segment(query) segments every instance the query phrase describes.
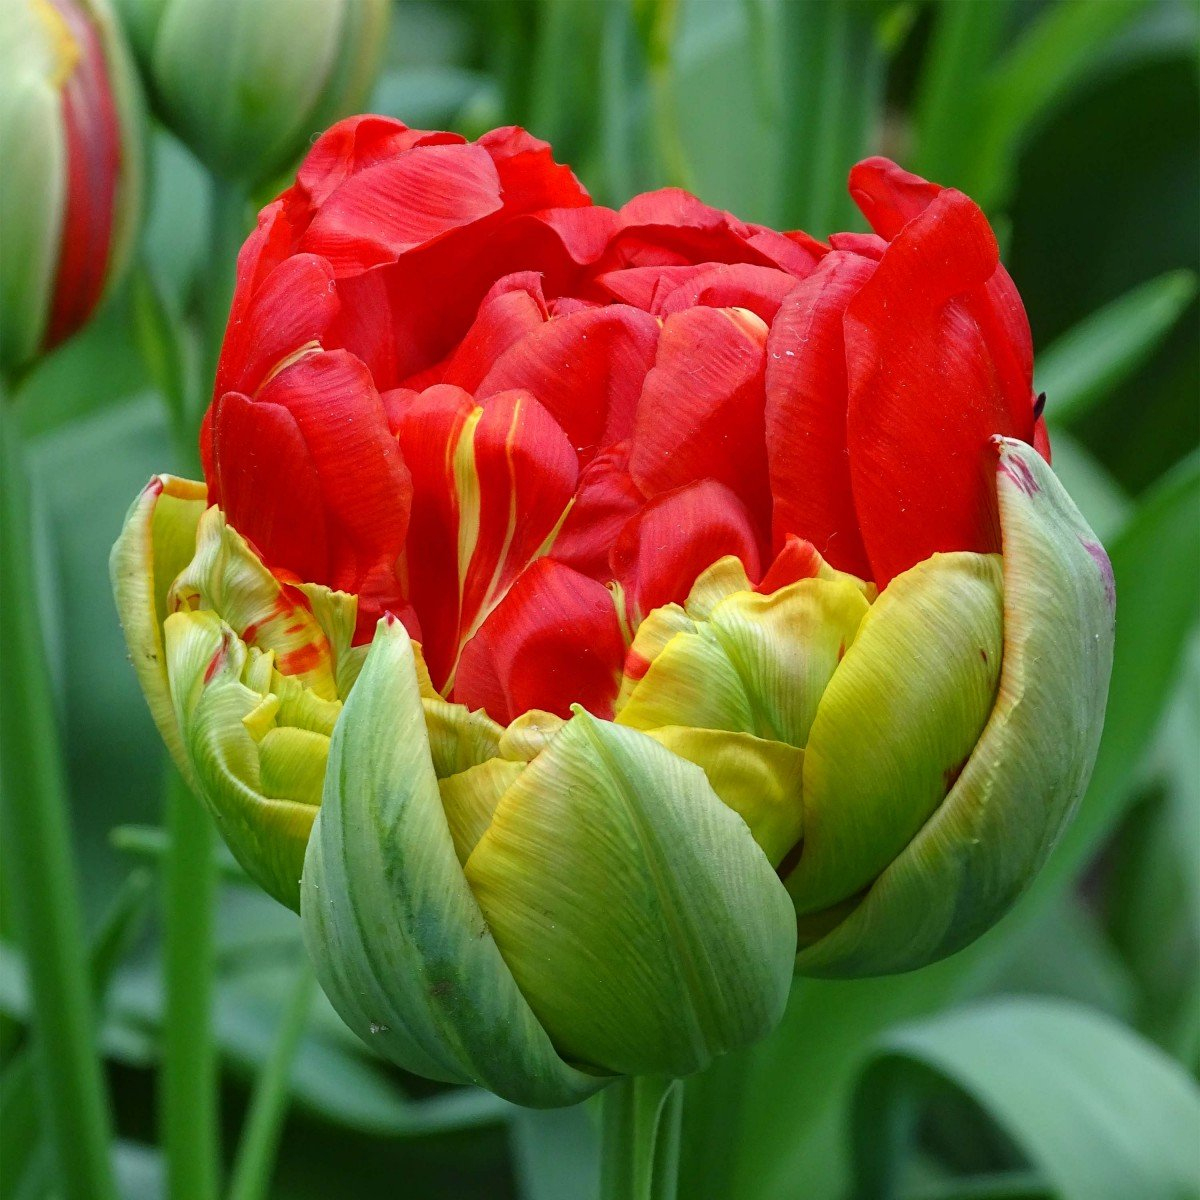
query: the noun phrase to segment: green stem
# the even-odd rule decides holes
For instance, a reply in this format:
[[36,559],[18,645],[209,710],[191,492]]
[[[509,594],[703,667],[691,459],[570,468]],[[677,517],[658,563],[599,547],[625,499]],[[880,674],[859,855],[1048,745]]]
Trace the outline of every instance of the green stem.
[[5,399],[0,417],[3,475],[0,503],[0,601],[3,617],[3,652],[0,656],[0,760],[3,764],[2,824],[6,870],[14,920],[25,953],[32,996],[32,1025],[47,1128],[63,1194],[68,1200],[107,1200],[117,1195],[110,1154],[112,1126],[97,1049],[78,887],[73,868],[62,757],[41,625],[29,527],[27,479],[14,406]]
[[292,1066],[299,1043],[307,1026],[315,990],[315,980],[306,958],[298,967],[292,993],[284,1013],[269,1057],[263,1067],[255,1086],[235,1162],[228,1200],[263,1200],[267,1195],[289,1099],[288,1085]]
[[601,1200],[676,1200],[678,1175],[683,1086],[681,1080],[659,1077],[622,1077],[602,1093]]
[[212,1005],[215,973],[214,912],[218,876],[210,818],[171,766],[165,802],[169,844],[163,863],[165,1004],[163,1061],[160,1096],[161,1137],[167,1154],[168,1194],[175,1200],[214,1200],[218,1193],[219,1157],[218,1063],[212,1024]]

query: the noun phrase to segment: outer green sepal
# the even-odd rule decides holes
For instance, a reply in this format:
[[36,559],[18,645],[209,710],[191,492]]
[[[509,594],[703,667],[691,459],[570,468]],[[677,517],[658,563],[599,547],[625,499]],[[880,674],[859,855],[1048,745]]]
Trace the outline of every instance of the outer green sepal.
[[385,616],[334,733],[322,803],[308,847],[301,890],[301,912],[306,942],[322,987],[345,1022],[374,1049],[409,1070],[436,1079],[481,1085],[512,1101],[537,1108],[575,1103],[605,1084],[606,1077],[585,1073],[563,1060],[517,986],[462,873],[443,807],[431,755],[412,646],[401,622]]
[[1032,448],[1019,441],[997,438],[999,511],[1003,534],[1004,628],[1003,664],[995,706],[975,748],[946,799],[842,922],[799,954],[796,967],[804,974],[855,976],[908,970],[953,953],[981,934],[1007,910],[1042,865],[1087,786],[1099,742],[1112,663],[1115,597],[1109,559],[1050,468]]

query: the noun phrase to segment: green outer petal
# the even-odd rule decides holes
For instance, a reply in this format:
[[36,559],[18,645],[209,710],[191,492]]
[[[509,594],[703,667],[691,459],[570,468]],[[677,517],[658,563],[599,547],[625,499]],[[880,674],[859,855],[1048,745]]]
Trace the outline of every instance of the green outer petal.
[[205,484],[161,474],[153,478],[133,502],[110,556],[110,576],[116,605],[132,663],[157,726],[178,767],[190,784],[195,785],[194,776],[184,747],[169,690],[162,627],[167,614],[167,594],[175,578],[183,571],[195,552],[197,525],[207,505]]
[[581,1072],[562,1060],[514,981],[459,866],[440,800],[409,637],[398,620],[382,619],[361,674],[335,729],[322,803],[306,856],[300,908],[306,942],[322,987],[345,1022],[374,1049],[409,1070],[438,1080],[479,1084],[516,1103],[544,1108],[576,1102],[604,1085],[606,1079]]
[[786,882],[800,915],[815,912],[848,898],[867,886],[905,846],[942,801],[971,752],[993,706],[1000,666],[1003,625],[1000,556],[938,553],[895,578],[870,609],[820,702],[806,749],[803,775],[805,843],[797,867]]
[[249,652],[233,631],[214,611],[178,612],[167,618],[163,630],[171,694],[190,767],[190,781],[213,815],[227,845],[250,876],[271,895],[292,909],[299,907],[299,886],[305,847],[317,808],[296,799],[272,799],[263,794],[259,745],[244,720],[263,704],[263,696],[241,680]]
[[1004,551],[1005,639],[1003,669],[995,708],[972,756],[947,799],[846,920],[797,958],[802,973],[831,976],[877,974],[912,969],[962,948],[996,921],[1041,867],[1087,786],[1101,733],[1112,661],[1114,610],[1111,569],[1101,547],[1049,466],[1026,444],[999,438],[998,492]]
[[715,1056],[764,1036],[780,1019],[790,986],[795,943],[795,918],[785,890],[743,820],[717,798],[700,768],[669,752],[645,734],[596,719],[576,707],[575,716],[500,799],[492,823],[468,860],[464,871],[514,978],[560,1049],[577,1060],[619,1073],[682,1076],[705,1067]]

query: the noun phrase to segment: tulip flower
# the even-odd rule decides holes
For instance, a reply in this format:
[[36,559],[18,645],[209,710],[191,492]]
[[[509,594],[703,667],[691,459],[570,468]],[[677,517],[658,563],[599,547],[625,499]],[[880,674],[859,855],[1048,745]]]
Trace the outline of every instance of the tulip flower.
[[849,186],[876,232],[816,240],[743,222],[675,189],[636,197],[617,212],[597,206],[547,146],[518,129],[498,129],[474,142],[368,116],[337,124],[312,147],[293,186],[264,210],[239,259],[237,289],[201,443],[204,483],[158,476],[135,502],[113,557],[113,580],[134,663],[165,741],[247,872],[300,916],[320,982],[347,1023],[394,1062],[435,1079],[478,1083],[525,1105],[569,1104],[621,1075],[682,1076],[768,1031],[780,1017],[793,971],[839,976],[905,971],[955,951],[990,927],[1036,873],[1082,793],[1094,759],[1111,663],[1114,595],[1108,559],[1051,470],[1024,311],[983,213],[968,199],[874,158],[853,169]]
[[389,0],[354,0],[308,5],[300,18],[292,0],[253,0],[252,4],[213,0],[116,0],[159,117],[214,174],[250,189],[272,180],[293,164],[315,135],[333,120],[361,105],[375,78],[389,20]]
[[141,185],[141,111],[127,51],[105,0],[15,0],[3,10],[6,70],[0,82],[0,155],[5,165],[0,187],[0,223],[4,228],[5,252],[0,258],[0,363],[6,374],[15,374],[83,326],[126,265],[137,226]]

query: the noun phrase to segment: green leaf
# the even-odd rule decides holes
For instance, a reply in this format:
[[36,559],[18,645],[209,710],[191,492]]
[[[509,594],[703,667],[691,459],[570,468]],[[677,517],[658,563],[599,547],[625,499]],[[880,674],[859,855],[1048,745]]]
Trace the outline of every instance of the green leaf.
[[982,111],[982,86],[995,59],[1013,8],[1011,0],[991,0],[981,3],[943,3],[935,6],[933,28],[919,78],[914,107],[915,148],[911,169],[948,187],[962,183],[974,152]]
[[1165,273],[1131,290],[1069,330],[1037,358],[1036,387],[1047,396],[1046,418],[1060,424],[1072,423],[1125,382],[1159,347],[1196,294],[1196,276],[1192,271],[1180,270]]
[[792,0],[780,7],[777,41],[782,66],[784,127],[778,220],[783,228],[803,228],[819,238],[860,219],[845,192],[849,168],[864,155],[881,117],[886,60],[878,35],[876,6],[845,0]]
[[987,1002],[893,1031],[883,1039],[857,1090],[854,1157],[857,1179],[853,1194],[863,1200],[895,1196],[899,1173],[895,1145],[878,1135],[898,1106],[907,1102],[929,1071],[954,1084],[981,1105],[1051,1184],[1059,1200],[1177,1200],[1200,1190],[1200,1160],[1195,1151],[1195,1133],[1200,1124],[1200,1091],[1184,1071],[1154,1047],[1109,1018],[1068,1002],[1022,998]]
[[1063,0],[1040,10],[992,74],[982,96],[981,109],[985,119],[975,133],[974,167],[958,184],[988,210],[1005,204],[1017,148],[1040,119],[1069,92],[1115,35],[1143,9],[1149,0]]

